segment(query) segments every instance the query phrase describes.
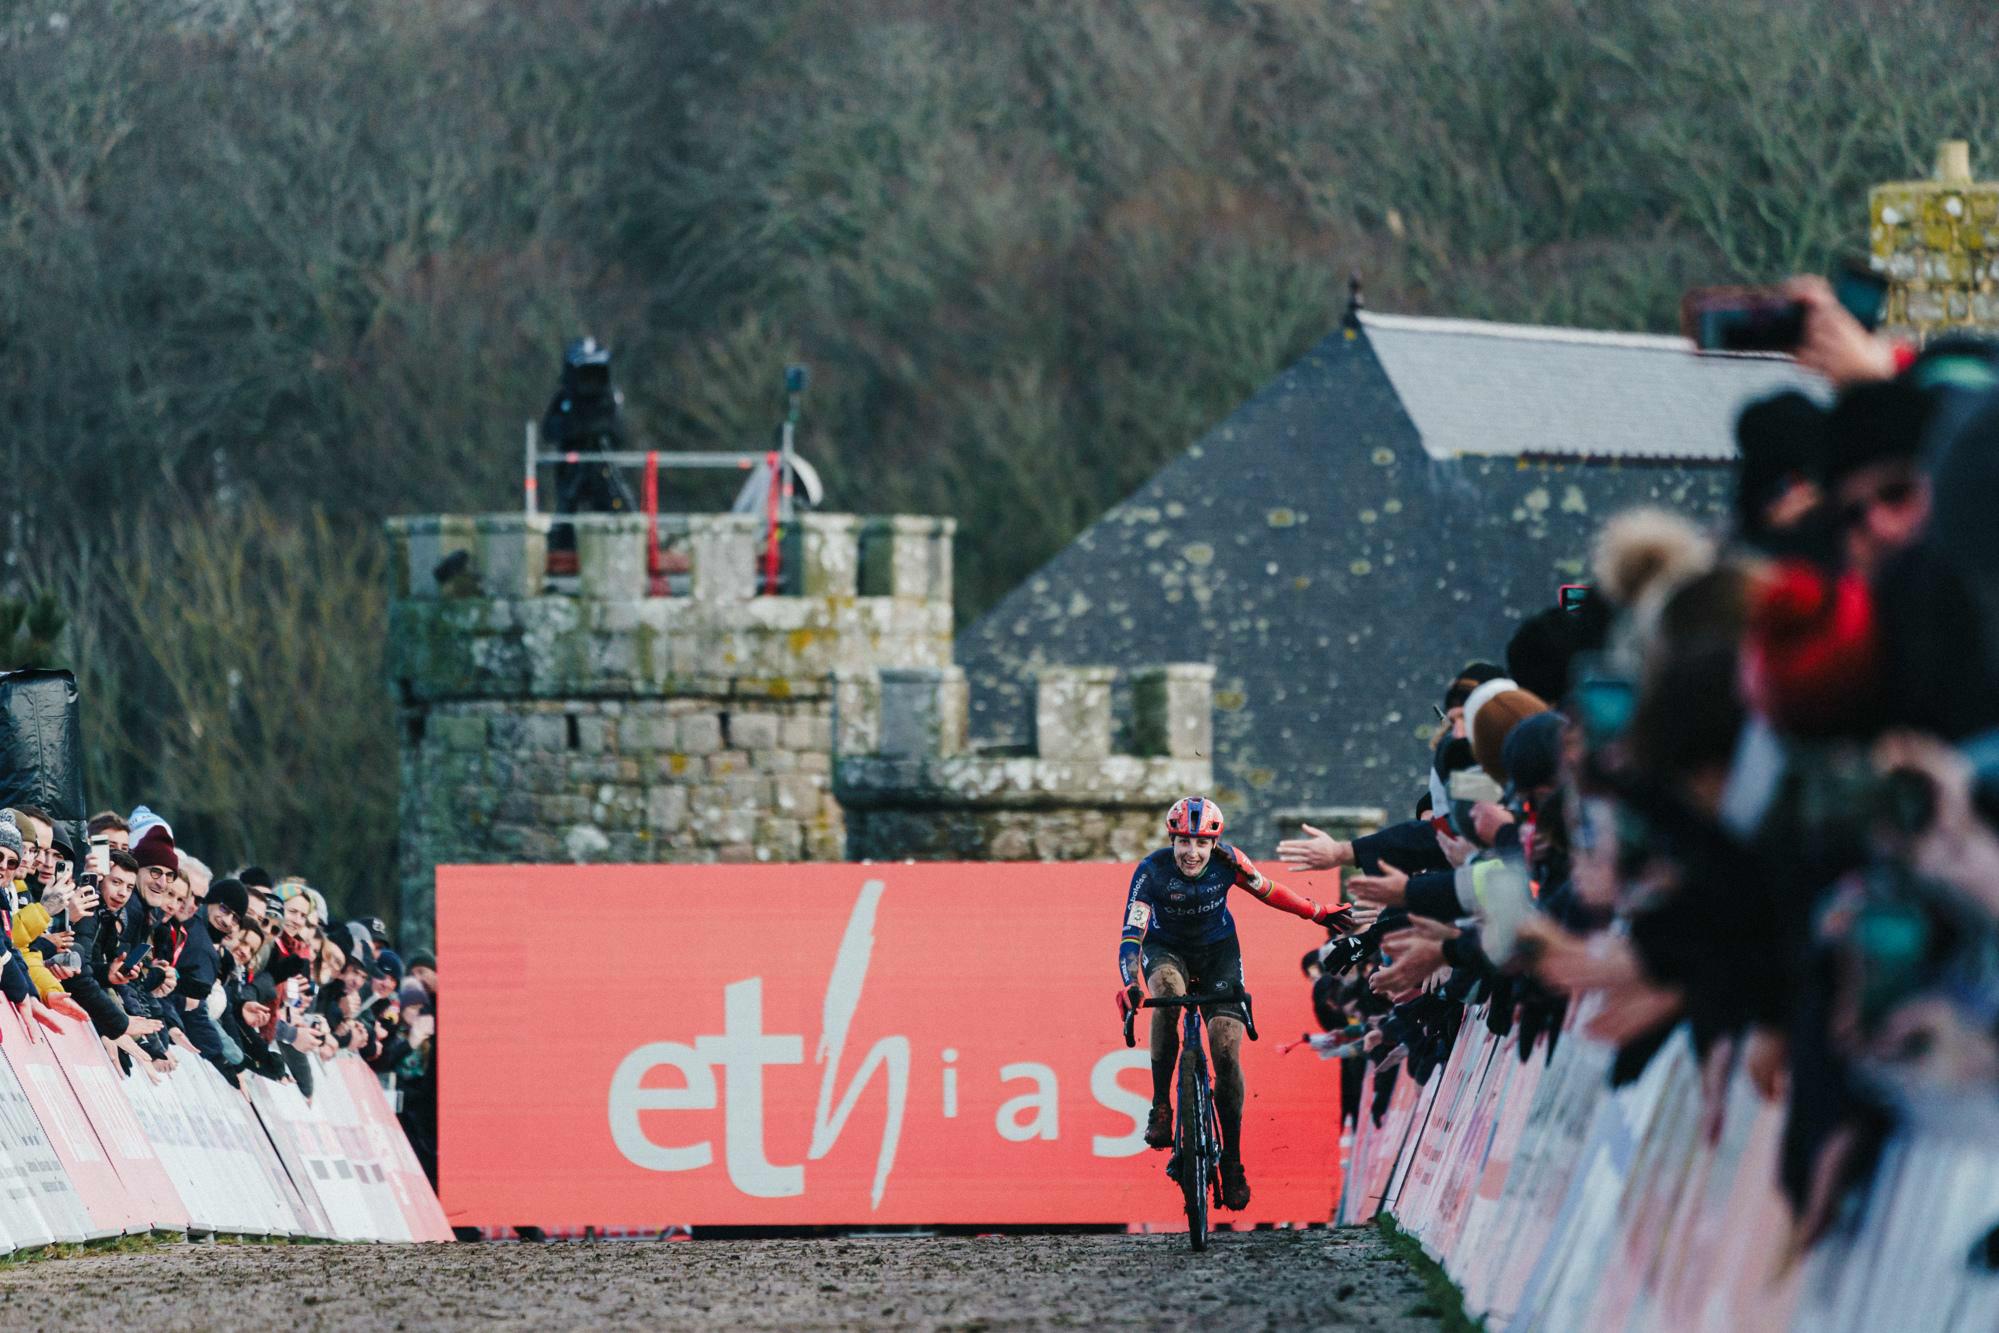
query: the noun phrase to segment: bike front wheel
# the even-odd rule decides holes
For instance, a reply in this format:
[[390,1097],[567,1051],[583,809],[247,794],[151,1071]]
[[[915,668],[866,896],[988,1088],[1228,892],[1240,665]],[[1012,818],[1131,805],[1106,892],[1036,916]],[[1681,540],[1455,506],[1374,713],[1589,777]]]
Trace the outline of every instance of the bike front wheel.
[[1192,1249],[1199,1251],[1205,1248],[1208,1236],[1208,1183],[1213,1169],[1203,1131],[1211,1116],[1209,1088],[1197,1052],[1187,1052],[1180,1061],[1176,1134],[1176,1148],[1180,1166],[1180,1180]]

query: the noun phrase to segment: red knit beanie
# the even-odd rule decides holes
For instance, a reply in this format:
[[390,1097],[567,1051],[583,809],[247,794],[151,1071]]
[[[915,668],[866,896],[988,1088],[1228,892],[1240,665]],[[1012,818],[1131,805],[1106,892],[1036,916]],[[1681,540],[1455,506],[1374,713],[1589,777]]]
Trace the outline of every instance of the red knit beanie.
[[1783,561],[1752,591],[1743,661],[1745,693],[1750,703],[1778,729],[1803,735],[1823,736],[1865,730],[1879,684],[1881,656],[1872,591],[1861,576],[1851,570],[1835,577],[1804,561]]
[[131,847],[131,854],[141,868],[152,866],[160,866],[172,871],[179,869],[178,858],[171,835],[163,824],[156,824],[145,833],[138,842]]

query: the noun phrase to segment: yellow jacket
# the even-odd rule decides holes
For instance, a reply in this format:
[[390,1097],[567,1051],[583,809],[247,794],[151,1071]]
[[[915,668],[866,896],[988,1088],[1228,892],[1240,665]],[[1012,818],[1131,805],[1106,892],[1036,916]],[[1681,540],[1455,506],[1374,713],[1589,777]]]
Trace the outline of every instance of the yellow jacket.
[[[12,941],[22,960],[39,997],[45,1000],[49,995],[64,993],[62,985],[49,969],[40,953],[28,946],[46,931],[52,919],[48,910],[38,902],[20,908],[13,916]],[[4,965],[4,956],[0,956],[0,965]]]

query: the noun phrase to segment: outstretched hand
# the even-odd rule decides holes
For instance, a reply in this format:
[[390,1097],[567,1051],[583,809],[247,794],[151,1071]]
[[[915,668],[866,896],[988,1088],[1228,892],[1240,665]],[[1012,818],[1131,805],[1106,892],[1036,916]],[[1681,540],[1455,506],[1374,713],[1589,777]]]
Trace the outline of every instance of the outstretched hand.
[[22,1007],[39,1023],[52,1032],[60,1034],[66,1030],[56,1019],[48,1007],[31,996]]
[[1322,925],[1346,935],[1354,933],[1359,929],[1355,919],[1354,909],[1351,904],[1329,903],[1320,905],[1313,918],[1315,924]]
[[1471,860],[1479,849],[1478,843],[1470,839],[1459,838],[1447,831],[1439,829],[1436,835],[1440,849],[1452,867],[1461,867]]
[[1383,940],[1384,948],[1392,953],[1394,960],[1390,966],[1378,970],[1370,980],[1370,989],[1381,995],[1393,995],[1417,988],[1444,965],[1441,944],[1413,930],[1402,930],[1389,935]]
[[1300,823],[1306,837],[1279,841],[1276,854],[1280,861],[1303,870],[1325,870],[1353,864],[1352,843],[1338,840],[1311,825]]
[[62,992],[52,992],[44,1001],[47,1008],[58,1014],[75,1021],[88,1021],[87,1013],[69,996]]
[[1404,905],[1409,875],[1394,866],[1384,864],[1380,873],[1375,875],[1354,875],[1347,877],[1346,890],[1358,901],[1384,907],[1399,907]]

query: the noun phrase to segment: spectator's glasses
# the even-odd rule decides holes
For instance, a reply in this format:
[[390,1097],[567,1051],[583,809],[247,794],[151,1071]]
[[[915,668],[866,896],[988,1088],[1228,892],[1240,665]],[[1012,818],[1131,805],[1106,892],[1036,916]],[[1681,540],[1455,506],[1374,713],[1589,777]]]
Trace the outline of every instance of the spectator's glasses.
[[1915,497],[1918,483],[1909,479],[1898,479],[1884,483],[1870,495],[1842,506],[1839,512],[1839,522],[1842,530],[1853,530],[1864,525],[1872,511],[1878,507],[1897,509],[1904,507]]
[[22,858],[11,851],[0,851],[0,873],[9,873],[19,868],[22,863]]

